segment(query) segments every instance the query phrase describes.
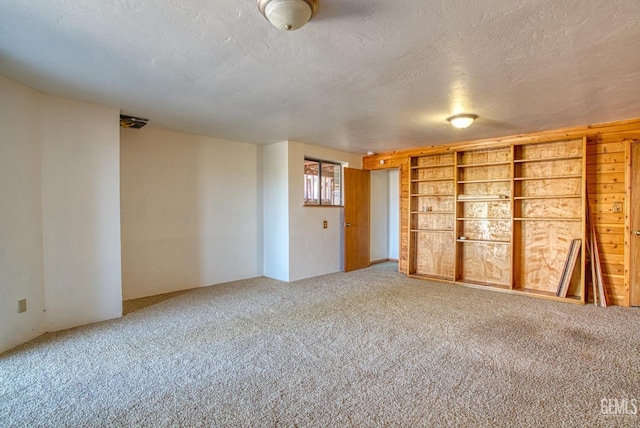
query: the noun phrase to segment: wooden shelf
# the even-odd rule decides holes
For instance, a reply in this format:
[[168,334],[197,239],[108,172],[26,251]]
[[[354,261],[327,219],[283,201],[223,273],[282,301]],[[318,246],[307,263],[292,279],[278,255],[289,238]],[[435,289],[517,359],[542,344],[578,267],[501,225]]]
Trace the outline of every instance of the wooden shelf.
[[489,240],[469,239],[459,239],[459,238],[455,241],[463,243],[477,243],[492,244],[509,245],[512,243],[509,241],[505,241]]
[[493,202],[498,201],[509,202],[511,198],[507,197],[503,198],[497,197],[488,197],[486,198],[468,198],[458,199],[455,201],[460,203],[469,202]]
[[412,194],[409,196],[416,197],[452,197],[456,195],[452,194]]
[[575,160],[582,159],[582,155],[577,155],[575,156],[569,156],[553,158],[545,158],[523,159],[516,159],[512,162],[517,163],[521,163],[544,162],[562,161],[569,160]]
[[455,231],[452,229],[412,229],[411,232],[422,233],[452,233]]
[[455,181],[455,178],[434,178],[432,179],[426,179],[422,180],[421,178],[420,182],[430,182],[428,183],[434,182],[438,182]]
[[458,221],[511,221],[511,218],[490,218],[472,217],[469,217],[465,218],[459,218],[455,219]]
[[581,222],[582,218],[569,218],[547,217],[539,217],[537,218],[514,218],[515,221],[553,221],[574,222]]
[[582,197],[581,195],[542,195],[540,196],[520,196],[514,197],[514,200],[535,200],[554,199],[558,199],[562,198],[563,199],[576,198],[578,199]]
[[534,177],[516,177],[515,176],[514,181],[528,181],[535,180],[564,179],[578,178],[582,178],[582,175],[577,174],[575,175],[562,175],[556,176]]
[[486,287],[490,287],[505,290],[511,290],[511,287],[509,285],[496,283],[485,281],[471,280],[473,279],[457,278],[456,282],[469,285],[476,285]]
[[481,183],[490,183],[507,182],[511,182],[511,178],[507,178],[503,179],[493,179],[473,180],[467,180],[457,181],[458,184],[462,184]]
[[476,164],[458,164],[457,166],[460,168],[467,168],[480,167],[493,166],[510,165],[512,161],[501,161],[499,162],[475,163]]
[[442,164],[434,165],[416,166],[412,166],[411,168],[412,170],[423,169],[441,168],[444,167],[452,167],[455,165],[452,163],[450,164]]
[[456,212],[452,211],[411,211],[411,214],[453,214]]
[[542,290],[526,288],[517,287],[513,290],[525,294],[538,296],[547,298],[553,300],[564,301],[578,303],[582,303],[582,299],[578,296],[574,296],[560,297],[556,296],[555,291],[551,292]]

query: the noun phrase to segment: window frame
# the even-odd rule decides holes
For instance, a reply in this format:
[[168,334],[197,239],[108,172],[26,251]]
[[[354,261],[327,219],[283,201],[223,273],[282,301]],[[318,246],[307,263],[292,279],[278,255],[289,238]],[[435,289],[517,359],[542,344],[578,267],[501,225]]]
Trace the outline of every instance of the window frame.
[[[307,203],[307,199],[305,199],[306,188],[303,189],[303,199],[305,207],[343,207],[343,164],[337,161],[324,160],[306,156],[304,158],[304,162],[318,162],[318,177],[316,190],[318,195],[318,204],[313,204]],[[339,175],[339,204],[323,204],[322,197],[323,179],[322,175],[323,165],[333,165],[338,167]],[[307,174],[303,172],[303,180]]]

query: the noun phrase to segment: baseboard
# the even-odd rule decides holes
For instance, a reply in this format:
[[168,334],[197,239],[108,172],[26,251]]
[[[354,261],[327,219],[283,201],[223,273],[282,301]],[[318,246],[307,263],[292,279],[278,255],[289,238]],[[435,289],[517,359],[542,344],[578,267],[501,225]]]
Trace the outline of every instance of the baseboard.
[[370,261],[370,265],[373,265],[388,262],[398,262],[398,259],[394,259],[386,258],[387,259],[383,259],[372,261]]

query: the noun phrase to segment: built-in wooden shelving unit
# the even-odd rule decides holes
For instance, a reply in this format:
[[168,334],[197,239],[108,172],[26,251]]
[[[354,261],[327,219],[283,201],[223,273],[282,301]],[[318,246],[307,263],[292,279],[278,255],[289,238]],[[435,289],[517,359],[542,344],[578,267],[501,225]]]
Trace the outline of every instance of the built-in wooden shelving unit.
[[484,286],[556,299],[585,303],[585,258],[583,253],[572,275],[572,281],[566,298],[555,297],[572,239],[584,239],[586,228],[586,195],[585,191],[586,145],[584,138],[568,140],[492,147],[473,150],[461,150],[410,157],[410,198],[409,275],[441,279],[459,283]]

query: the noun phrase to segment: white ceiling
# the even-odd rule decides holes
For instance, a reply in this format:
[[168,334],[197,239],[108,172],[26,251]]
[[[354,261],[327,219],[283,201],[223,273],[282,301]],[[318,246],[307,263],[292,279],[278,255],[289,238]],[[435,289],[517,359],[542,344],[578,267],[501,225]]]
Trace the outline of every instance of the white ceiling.
[[[384,151],[640,117],[640,0],[320,0],[319,13],[303,28],[294,32],[277,31],[259,13],[254,0],[0,0],[0,73],[42,91],[120,108],[122,112],[151,119],[150,126],[260,144],[291,140],[354,152]],[[477,123],[467,130],[454,130],[444,118],[463,111],[480,115]]]

